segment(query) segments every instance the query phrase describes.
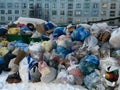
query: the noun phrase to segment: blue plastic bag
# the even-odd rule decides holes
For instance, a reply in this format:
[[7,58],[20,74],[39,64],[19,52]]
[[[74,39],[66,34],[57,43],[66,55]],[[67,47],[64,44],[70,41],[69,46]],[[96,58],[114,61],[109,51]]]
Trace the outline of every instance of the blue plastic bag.
[[69,50],[62,46],[57,46],[56,51],[56,52],[62,56],[63,58],[67,57],[65,56],[71,52],[73,51],[71,50]]
[[53,32],[53,37],[59,37],[61,35],[65,35],[65,30],[64,32],[65,28],[66,27],[59,27],[55,28],[55,30]]
[[21,50],[25,50],[23,51],[28,52],[28,44],[21,42],[17,42],[15,45],[15,47],[19,48]]
[[21,32],[26,31],[32,31],[26,26],[24,26],[20,28],[20,30]]
[[0,28],[0,36],[4,36],[6,34],[8,30],[4,28]]
[[85,86],[90,90],[98,88],[97,87],[98,82],[100,82],[100,77],[95,73],[97,72],[94,72],[88,75],[84,78],[84,82]]
[[44,27],[45,27],[45,30],[49,30],[55,28],[56,27],[53,23],[49,22],[47,23],[46,23]]
[[40,81],[40,74],[38,70],[38,62],[29,55],[27,56],[28,66],[28,75],[29,81],[37,82]]
[[79,67],[82,72],[86,75],[90,74],[91,73],[96,69],[98,69],[99,63],[99,59],[94,55],[88,55],[83,58],[81,60],[79,64]]
[[90,32],[86,29],[84,27],[80,27],[78,28],[72,32],[71,37],[72,39],[78,41],[82,41],[90,35]]

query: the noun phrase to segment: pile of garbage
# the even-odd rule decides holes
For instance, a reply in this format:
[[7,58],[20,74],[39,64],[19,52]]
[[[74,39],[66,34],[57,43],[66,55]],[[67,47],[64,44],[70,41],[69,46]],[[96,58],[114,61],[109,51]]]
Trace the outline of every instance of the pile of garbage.
[[[69,24],[68,26],[64,27],[60,27],[55,24],[52,22],[47,22],[43,20],[36,19],[30,18],[24,18],[20,17],[16,22],[8,24],[8,28],[0,28],[0,65],[1,63],[0,71],[2,74],[2,71],[9,71],[14,72],[19,71],[13,75],[20,79],[17,81],[11,81],[10,76],[5,80],[9,83],[28,82],[35,82],[54,83],[58,83],[74,85],[80,85],[85,87],[90,90],[105,90],[116,89],[114,90],[120,89],[120,49],[120,28],[118,27],[113,27],[106,24],[108,23],[95,23],[91,25],[85,24],[79,24],[75,25]],[[14,35],[18,35],[22,36],[25,35],[29,35],[29,38],[27,37],[28,40],[32,40],[28,43],[24,42],[24,39],[18,40],[17,41],[15,37],[13,41],[9,41],[6,36],[11,34]],[[16,64],[13,64],[16,59],[17,58],[21,59],[19,66],[13,67]],[[24,57],[22,58],[21,58],[19,53],[22,53]],[[38,41],[34,41],[36,38]]]

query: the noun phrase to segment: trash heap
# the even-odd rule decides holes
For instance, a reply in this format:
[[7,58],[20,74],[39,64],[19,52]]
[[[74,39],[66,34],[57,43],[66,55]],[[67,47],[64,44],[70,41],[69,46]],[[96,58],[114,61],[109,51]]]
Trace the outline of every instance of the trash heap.
[[[90,90],[110,90],[110,89],[114,90],[120,89],[120,76],[119,78],[120,72],[120,29],[119,27],[115,27],[109,26],[105,23],[99,23],[90,25],[86,24],[79,24],[75,25],[69,24],[68,26],[64,27],[60,27],[51,22],[47,22],[43,20],[42,22],[37,22],[37,24],[34,20],[30,19],[26,19],[18,20],[16,25],[15,23],[8,24],[7,30],[4,34],[0,34],[1,35],[0,46],[0,59],[1,65],[0,71],[9,71],[10,65],[11,62],[19,55],[18,52],[20,50],[25,51],[26,55],[21,61],[19,65],[19,73],[20,81],[25,82],[35,82],[54,83],[58,83],[74,85],[80,85]],[[9,54],[10,58],[5,58],[7,57],[5,56]],[[2,27],[0,32],[4,30]],[[12,40],[10,40],[12,36],[13,37]],[[4,67],[2,67],[3,64]]]

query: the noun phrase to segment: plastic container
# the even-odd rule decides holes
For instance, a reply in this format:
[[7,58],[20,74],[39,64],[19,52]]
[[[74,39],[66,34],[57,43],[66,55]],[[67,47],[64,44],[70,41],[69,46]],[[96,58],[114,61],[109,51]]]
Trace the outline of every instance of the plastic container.
[[30,35],[24,35],[12,34],[8,34],[7,36],[7,40],[11,42],[12,41],[16,41],[21,40],[25,43],[29,44],[30,43],[29,38],[32,36]]
[[30,43],[31,41],[34,42],[40,42],[42,40],[39,38],[29,38]]
[[49,40],[49,38],[43,37],[39,38],[29,38],[29,42],[32,42],[30,41],[34,42],[47,41]]
[[22,36],[17,34],[7,34],[7,40],[11,42],[12,41],[18,40],[22,40]]
[[22,41],[25,43],[29,44],[30,43],[29,38],[32,36],[30,35],[21,35],[22,37]]

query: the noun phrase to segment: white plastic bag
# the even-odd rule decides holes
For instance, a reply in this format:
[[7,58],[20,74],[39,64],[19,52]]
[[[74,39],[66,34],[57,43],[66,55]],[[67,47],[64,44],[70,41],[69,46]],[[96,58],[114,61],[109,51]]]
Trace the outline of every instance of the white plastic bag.
[[29,81],[28,74],[28,64],[27,57],[26,57],[20,62],[19,67],[19,73],[22,80],[23,83],[24,81],[24,83]]
[[107,24],[108,23],[96,23],[98,24],[93,24],[90,29],[91,34],[96,36],[99,32],[101,30],[107,30],[105,29],[109,28]]
[[47,22],[41,19],[33,18],[23,17],[19,17],[17,21],[13,22],[16,24],[20,23],[23,24],[31,23],[35,26],[36,24],[40,24],[45,23]]
[[37,31],[35,31],[31,37],[32,38],[39,38],[43,35]]
[[113,48],[120,48],[120,28],[117,29],[111,33],[111,38],[110,36],[109,42]]
[[98,41],[96,37],[94,36],[90,36],[88,37],[84,40],[84,44],[83,44],[82,48],[87,47],[89,47],[87,49],[88,51],[95,47],[97,45]]
[[118,66],[118,63],[116,59],[111,57],[107,57],[101,60],[100,61],[100,68],[102,73],[106,73],[105,72],[109,66]]

